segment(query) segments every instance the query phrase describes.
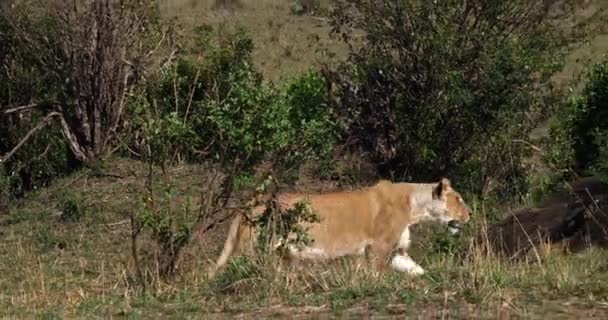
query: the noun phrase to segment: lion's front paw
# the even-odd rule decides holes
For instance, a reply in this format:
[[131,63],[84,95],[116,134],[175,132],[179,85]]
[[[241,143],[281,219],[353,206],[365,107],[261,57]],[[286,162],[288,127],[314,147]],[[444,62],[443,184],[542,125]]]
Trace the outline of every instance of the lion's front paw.
[[417,276],[418,275],[423,275],[425,272],[425,270],[420,266],[416,264],[409,272],[409,274]]
[[415,262],[411,257],[402,255],[396,255],[393,259],[391,263],[392,266],[395,270],[413,275],[421,275],[425,273],[424,269]]

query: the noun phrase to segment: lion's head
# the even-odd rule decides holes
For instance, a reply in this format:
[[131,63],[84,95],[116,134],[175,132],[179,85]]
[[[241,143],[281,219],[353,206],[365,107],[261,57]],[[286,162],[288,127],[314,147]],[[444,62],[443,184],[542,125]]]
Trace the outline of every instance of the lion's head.
[[471,214],[471,210],[459,193],[451,187],[450,181],[446,178],[442,178],[439,182],[433,189],[432,199],[433,203],[430,213],[433,219],[446,224],[452,233],[457,233],[463,224],[468,222]]

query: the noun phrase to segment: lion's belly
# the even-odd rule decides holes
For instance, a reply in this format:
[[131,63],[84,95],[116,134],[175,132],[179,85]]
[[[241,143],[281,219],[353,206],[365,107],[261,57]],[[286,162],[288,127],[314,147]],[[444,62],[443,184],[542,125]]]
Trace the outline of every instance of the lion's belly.
[[350,207],[346,207],[338,203],[333,203],[330,205],[325,205],[318,211],[321,217],[321,222],[317,223],[309,224],[308,235],[313,241],[310,245],[300,249],[294,247],[290,249],[290,253],[295,257],[306,259],[326,259],[335,258],[348,255],[359,255],[363,254],[370,243],[371,217],[367,216],[369,211],[364,209],[360,206],[356,208]]
[[363,255],[367,246],[367,241],[362,241],[355,244],[343,245],[333,245],[329,246],[317,245],[307,246],[299,248],[292,246],[289,248],[290,254],[294,257],[302,259],[308,259],[319,260],[330,259],[350,255]]

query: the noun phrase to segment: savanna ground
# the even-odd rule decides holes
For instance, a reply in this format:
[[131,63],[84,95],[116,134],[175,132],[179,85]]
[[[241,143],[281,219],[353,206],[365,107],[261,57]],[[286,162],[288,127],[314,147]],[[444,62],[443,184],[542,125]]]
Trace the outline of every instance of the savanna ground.
[[[108,161],[105,176],[87,168],[55,182],[51,187],[36,191],[11,204],[10,213],[0,217],[0,314],[23,317],[141,317],[146,318],[173,317],[255,317],[276,315],[290,318],[309,315],[379,315],[422,318],[455,317],[478,318],[606,318],[608,314],[608,266],[604,249],[594,248],[575,255],[564,255],[540,250],[528,262],[508,263],[483,254],[473,246],[466,257],[442,253],[426,235],[427,226],[416,227],[411,255],[428,271],[424,276],[413,278],[393,271],[377,277],[348,258],[326,264],[276,268],[279,263],[268,257],[258,261],[236,260],[215,280],[207,281],[205,271],[218,254],[224,240],[225,224],[203,236],[183,255],[182,271],[173,282],[154,281],[146,288],[147,294],[143,295],[132,271],[130,214],[140,209],[147,173],[146,164],[115,158]],[[325,58],[322,49],[330,49],[340,55],[345,49],[340,42],[327,36],[329,28],[322,17],[292,15],[287,1],[242,1],[243,6],[233,10],[211,10],[211,1],[174,0],[162,2],[161,8],[167,16],[175,16],[187,26],[207,20],[213,26],[238,23],[250,30],[256,47],[254,53],[255,61],[267,79],[278,81],[304,69]],[[559,85],[577,78],[586,67],[608,48],[608,34],[597,34],[591,42],[574,51],[563,71],[554,77]],[[169,168],[169,175],[176,186],[177,204],[183,206],[207,186],[201,176],[208,174],[202,167],[185,165]],[[484,217],[508,211],[509,207],[497,207],[482,201],[469,200],[474,212],[472,225],[454,240],[467,247],[472,234],[484,229]],[[304,176],[297,189],[304,191],[334,189],[333,185],[317,183]],[[580,16],[590,16],[605,4],[601,0],[578,10]],[[73,222],[65,216],[76,217]]]

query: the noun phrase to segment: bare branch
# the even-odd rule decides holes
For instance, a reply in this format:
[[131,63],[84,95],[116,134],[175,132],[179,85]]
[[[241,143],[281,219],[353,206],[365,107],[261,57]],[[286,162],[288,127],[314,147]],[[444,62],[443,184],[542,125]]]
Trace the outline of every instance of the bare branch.
[[27,104],[29,105],[24,105],[8,109],[7,109],[1,112],[4,114],[19,113],[25,111],[30,110],[40,105],[38,104]]
[[68,142],[69,145],[76,158],[80,161],[87,162],[87,157],[78,141],[78,139],[71,129],[69,125],[61,113],[60,116],[60,121],[62,128],[63,133]]
[[162,62],[161,68],[163,68],[171,63],[175,56],[177,52],[177,49],[174,49],[170,54],[166,61],[163,64]]
[[165,31],[162,36],[160,40],[157,44],[155,48],[151,49],[144,57],[144,58],[148,58],[149,57],[157,51],[160,47],[164,41],[166,37],[168,32],[166,31]]
[[184,117],[184,118],[183,122],[186,123],[188,115],[190,111],[194,94],[196,89],[200,73],[200,69],[197,69],[197,71],[192,87],[188,103]]
[[520,139],[515,139],[511,142],[524,144],[526,145],[530,148],[538,152],[543,153],[545,152],[539,147],[527,141]]
[[57,116],[61,116],[60,112],[51,112],[34,127],[21,139],[18,144],[6,154],[0,157],[0,163],[4,162],[11,158],[33,135],[35,133],[48,125],[52,117]]

